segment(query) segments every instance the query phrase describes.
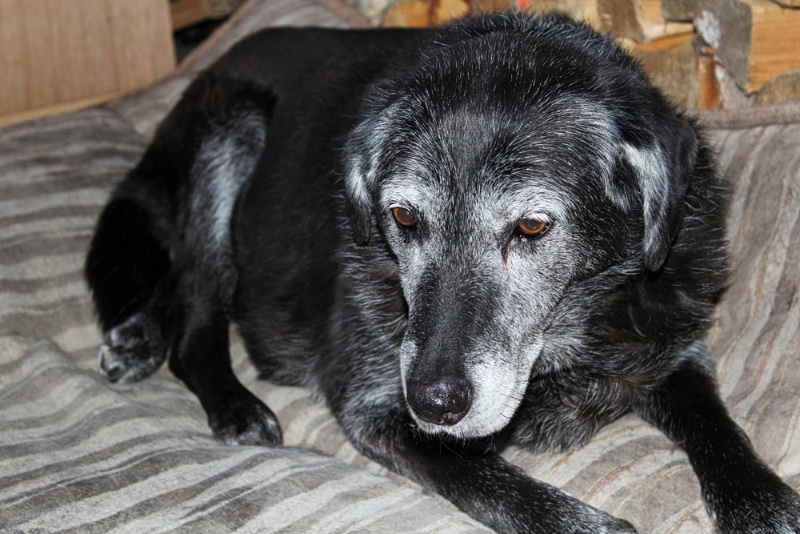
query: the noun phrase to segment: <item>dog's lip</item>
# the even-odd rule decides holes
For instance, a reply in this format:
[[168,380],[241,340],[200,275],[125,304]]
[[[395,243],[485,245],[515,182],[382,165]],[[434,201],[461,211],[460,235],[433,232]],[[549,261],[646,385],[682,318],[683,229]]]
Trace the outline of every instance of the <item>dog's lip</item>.
[[[472,399],[472,403],[469,410],[455,421],[449,420],[444,416],[441,421],[434,422],[426,419],[411,406],[406,398],[406,408],[411,416],[418,430],[426,434],[435,435],[446,434],[454,437],[463,439],[482,438],[493,434],[501,430],[509,424],[520,403],[513,400],[522,398],[514,389],[501,393],[504,401],[500,403],[501,408],[497,411],[491,407],[481,409],[480,400],[476,397]],[[505,409],[513,404],[513,410]]]
[[476,432],[472,425],[468,425],[464,421],[468,416],[457,423],[452,425],[444,424],[439,424],[426,422],[414,416],[414,421],[417,429],[422,432],[433,436],[445,434],[461,439],[474,439],[486,437],[496,433],[504,428],[510,421],[502,421],[503,424],[481,427],[479,432]]
[[[467,372],[466,377],[472,388],[472,401],[469,411],[454,424],[440,424],[426,421],[416,413],[408,401],[410,373],[406,365],[416,357],[417,345],[412,337],[406,337],[401,346],[401,377],[405,406],[417,429],[423,433],[433,435],[444,434],[463,439],[482,438],[496,433],[510,424],[523,400],[533,366],[541,355],[544,348],[545,328],[540,324],[538,328],[523,335],[520,341],[501,344],[477,344],[473,349],[482,356],[469,359],[479,362],[477,367]],[[496,390],[485,389],[487,372],[497,376],[495,382],[500,385]]]

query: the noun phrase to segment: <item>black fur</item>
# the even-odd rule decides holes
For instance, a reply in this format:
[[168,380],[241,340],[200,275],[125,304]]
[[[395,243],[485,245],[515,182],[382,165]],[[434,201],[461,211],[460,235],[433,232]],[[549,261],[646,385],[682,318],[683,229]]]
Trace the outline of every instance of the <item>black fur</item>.
[[[709,512],[724,533],[800,532],[800,498],[759,459],[718,398],[704,335],[727,278],[724,224],[727,196],[725,183],[715,174],[712,153],[695,126],[675,111],[614,42],[566,18],[501,15],[466,20],[441,29],[356,31],[273,29],[249,37],[198,78],[162,125],[140,163],[114,193],[99,222],[85,268],[105,335],[100,366],[112,381],[135,381],[155,371],[168,355],[170,367],[200,399],[214,434],[227,443],[278,444],[282,433],[273,413],[238,382],[229,366],[228,325],[235,322],[262,377],[281,383],[306,385],[329,406],[356,447],[371,458],[441,494],[474,517],[501,532],[634,532],[631,526],[526,475],[500,458],[497,451],[509,441],[537,450],[573,447],[588,440],[601,426],[632,410],[659,428],[686,451],[697,474]],[[543,231],[534,237],[519,230],[519,220],[542,222]]]

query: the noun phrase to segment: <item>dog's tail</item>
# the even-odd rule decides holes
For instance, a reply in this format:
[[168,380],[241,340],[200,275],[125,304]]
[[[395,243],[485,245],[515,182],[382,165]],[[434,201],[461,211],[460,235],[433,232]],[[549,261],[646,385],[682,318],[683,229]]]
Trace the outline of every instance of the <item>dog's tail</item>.
[[[100,325],[104,333],[147,306],[159,290],[161,300],[170,300],[169,282],[175,258],[185,253],[187,234],[192,232],[198,216],[192,212],[202,209],[192,205],[192,196],[208,195],[197,182],[207,173],[197,167],[216,165],[203,160],[204,139],[235,128],[235,123],[245,114],[258,115],[264,122],[268,122],[276,101],[270,90],[247,82],[224,78],[208,73],[197,78],[188,88],[180,101],[159,127],[152,142],[137,165],[116,188],[100,216],[85,264],[85,275],[92,294]],[[203,241],[194,236],[193,241]]]

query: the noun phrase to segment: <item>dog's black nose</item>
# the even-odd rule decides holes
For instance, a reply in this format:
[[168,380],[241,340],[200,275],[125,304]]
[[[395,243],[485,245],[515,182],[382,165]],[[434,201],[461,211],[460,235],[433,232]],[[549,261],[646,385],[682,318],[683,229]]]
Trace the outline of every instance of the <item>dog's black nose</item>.
[[452,426],[459,422],[468,412],[471,406],[472,398],[472,393],[470,385],[466,380],[457,379],[442,380],[430,385],[409,385],[407,403],[420,419],[430,423]]

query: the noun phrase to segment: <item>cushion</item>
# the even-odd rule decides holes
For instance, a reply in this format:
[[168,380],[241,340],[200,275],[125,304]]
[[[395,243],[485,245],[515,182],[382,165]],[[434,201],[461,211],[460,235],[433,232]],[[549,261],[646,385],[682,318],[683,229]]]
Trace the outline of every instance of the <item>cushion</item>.
[[[101,340],[81,271],[94,223],[111,189],[139,159],[160,118],[172,106],[191,78],[241,37],[259,28],[279,25],[366,26],[366,20],[334,0],[251,0],[169,78],[139,93],[94,108],[0,129],[0,531],[145,532],[163,530],[203,532],[488,532],[443,499],[369,461],[354,450],[327,409],[315,402],[303,388],[279,387],[258,380],[238,340],[233,341],[234,368],[241,380],[275,411],[284,429],[285,447],[226,447],[212,438],[198,400],[164,368],[146,381],[129,385],[110,385],[97,371],[96,352]],[[710,339],[718,358],[720,390],[735,419],[745,428],[760,454],[795,488],[800,488],[800,305],[797,291],[800,274],[800,154],[800,105],[793,103],[752,111],[697,114],[719,152],[720,168],[735,186],[729,233],[735,271]],[[603,429],[588,445],[568,453],[535,454],[513,447],[504,454],[530,473],[636,525],[643,532],[676,533],[708,532],[712,527],[700,500],[698,485],[684,454],[658,432],[630,415]]]

